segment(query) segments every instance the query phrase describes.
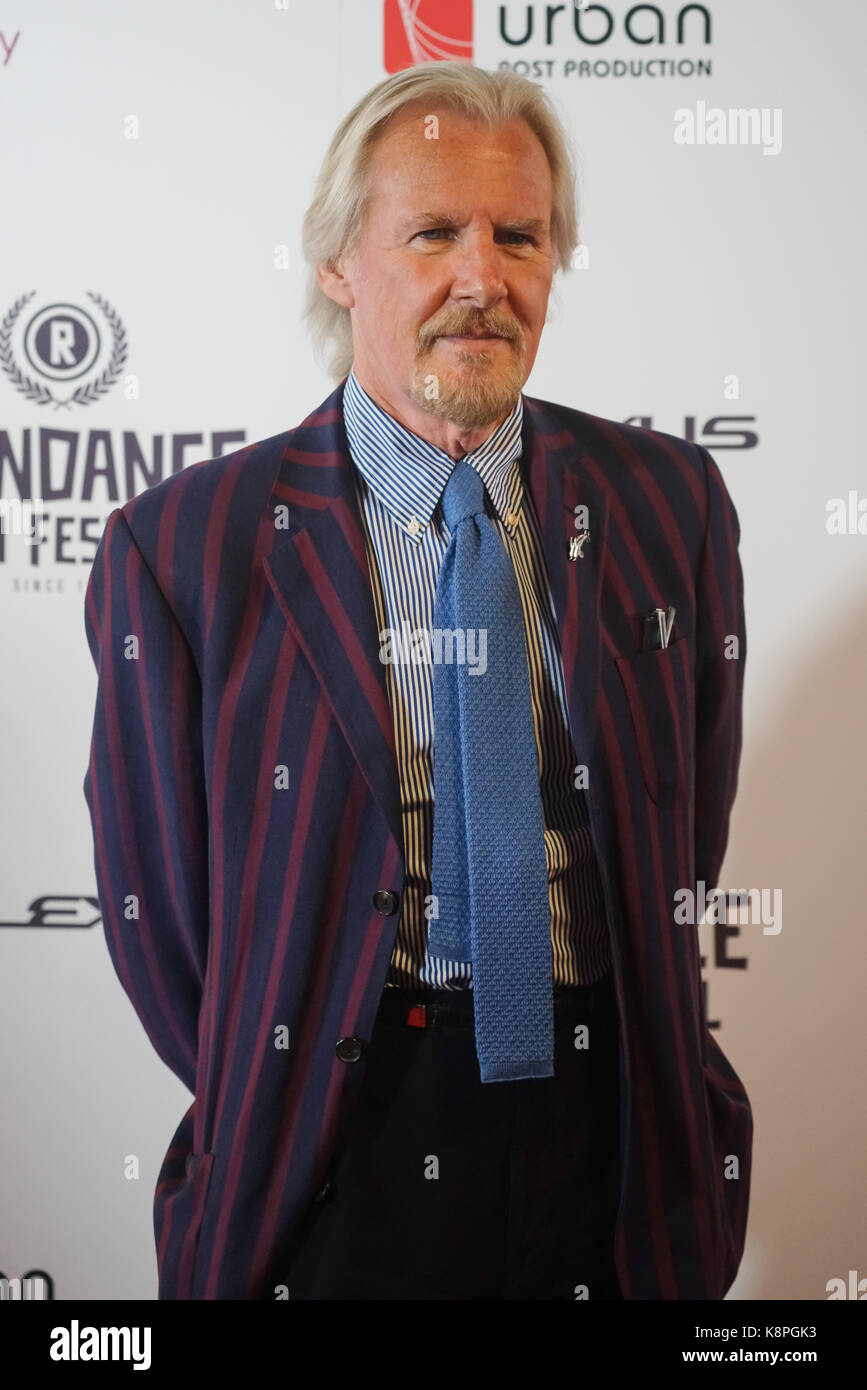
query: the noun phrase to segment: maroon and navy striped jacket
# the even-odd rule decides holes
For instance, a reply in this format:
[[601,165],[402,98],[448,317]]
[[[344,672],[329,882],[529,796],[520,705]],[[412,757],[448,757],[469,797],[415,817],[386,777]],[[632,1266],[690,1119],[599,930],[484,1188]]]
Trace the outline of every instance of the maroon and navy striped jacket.
[[[93,827],[97,887],[111,960],[156,1050],[195,1098],[176,1130],[159,1173],[153,1212],[161,1299],[271,1299],[282,1296],[289,1262],[349,1131],[396,935],[404,868],[394,732],[342,411],[343,382],[299,427],[175,474],[111,512],[96,554],[86,596],[86,630],[99,675],[91,754],[84,787]],[[627,1299],[722,1299],[734,1277],[743,1251],[750,1185],[752,1111],[742,1083],[704,1023],[697,928],[674,923],[676,890],[717,885],[737,782],[745,640],[738,520],[720,473],[708,451],[679,439],[524,396],[523,464],[540,525],[558,622],[571,721],[590,746],[590,808],[605,897],[621,1025],[621,1193],[615,1258]],[[671,604],[677,609],[672,640],[666,649],[641,650],[642,614]],[[579,504],[589,509],[583,559],[568,558]],[[740,659],[726,658],[726,638],[739,638]]]

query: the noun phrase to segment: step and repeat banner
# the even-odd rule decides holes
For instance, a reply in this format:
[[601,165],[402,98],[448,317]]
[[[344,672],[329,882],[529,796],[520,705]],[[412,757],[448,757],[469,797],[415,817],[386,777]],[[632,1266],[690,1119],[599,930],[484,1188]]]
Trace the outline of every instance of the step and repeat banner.
[[747,1088],[756,1124],[747,1250],[729,1299],[867,1298],[863,981],[867,972],[864,894],[867,583],[867,472],[857,420],[864,368],[862,58],[867,12],[859,0],[712,0],[707,4],[546,4],[461,0],[152,0],[149,6],[9,0],[0,7],[0,118],[3,134],[3,254],[0,260],[0,439],[3,791],[0,803],[0,1032],[3,1058],[0,1139],[0,1274],[12,1280],[38,1271],[54,1299],[154,1299],[157,1288],[151,1211],[157,1171],[190,1095],[154,1053],[113,970],[102,933],[84,791],[96,682],[84,632],[84,593],[97,542],[112,508],[184,467],[295,426],[333,389],[304,329],[301,222],[331,133],[357,98],[387,75],[418,62],[456,58],[524,74],[549,92],[569,130],[580,166],[581,246],[569,273],[558,277],[527,394],[680,435],[706,446],[719,464],[740,517],[749,650],[740,783],[722,877],[729,913],[700,927],[707,1020]]

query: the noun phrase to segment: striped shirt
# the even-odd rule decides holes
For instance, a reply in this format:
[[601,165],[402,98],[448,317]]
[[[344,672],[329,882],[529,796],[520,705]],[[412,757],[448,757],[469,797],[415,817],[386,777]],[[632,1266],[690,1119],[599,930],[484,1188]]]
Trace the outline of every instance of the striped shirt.
[[[575,752],[570,727],[555,611],[548,581],[537,517],[521,468],[523,399],[520,395],[513,410],[478,448],[462,457],[480,473],[486,489],[485,506],[513,562],[523,608],[544,824],[555,984],[587,984],[599,978],[611,968],[603,896],[584,791],[574,787]],[[439,500],[456,461],[449,454],[409,431],[374,402],[350,370],[344,391],[343,412],[368,557],[379,634],[431,632],[437,579],[450,537]],[[394,720],[404,839],[405,887],[387,985],[447,989],[472,988],[471,964],[431,957],[426,949],[433,827],[433,670],[427,661],[398,660],[386,664],[388,690]]]

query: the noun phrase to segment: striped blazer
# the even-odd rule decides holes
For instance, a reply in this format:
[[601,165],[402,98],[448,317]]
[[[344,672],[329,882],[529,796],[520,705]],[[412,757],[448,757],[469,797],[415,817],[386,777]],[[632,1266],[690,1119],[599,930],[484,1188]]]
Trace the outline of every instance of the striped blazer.
[[[395,941],[405,871],[394,733],[342,410],[343,382],[299,427],[177,473],[112,511],[98,546],[86,593],[85,627],[98,678],[90,761],[84,778],[105,936],[115,970],[157,1052],[194,1096],[166,1151],[153,1200],[160,1299],[272,1299],[286,1297],[286,1272],[352,1125],[370,1040]],[[524,395],[522,444],[525,475],[538,516],[560,636],[571,722],[591,749],[589,807],[602,880],[621,1028],[621,1199],[616,1232],[616,1266],[626,1299],[722,1299],[742,1256],[749,1200],[753,1116],[745,1089],[703,1019],[697,928],[675,922],[676,890],[716,885],[726,845],[740,757],[745,633],[738,516],[708,451],[668,434],[628,426]],[[677,612],[668,648],[641,650],[642,614],[672,604]],[[583,558],[569,559],[577,514],[587,519]]]

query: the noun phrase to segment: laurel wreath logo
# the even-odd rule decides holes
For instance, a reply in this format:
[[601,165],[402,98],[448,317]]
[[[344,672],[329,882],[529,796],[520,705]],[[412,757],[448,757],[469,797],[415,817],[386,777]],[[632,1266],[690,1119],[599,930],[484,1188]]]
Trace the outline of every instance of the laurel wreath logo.
[[119,376],[128,354],[126,331],[115,309],[100,295],[87,291],[88,297],[100,308],[112,331],[113,345],[110,360],[100,376],[79,385],[70,397],[59,401],[49,387],[25,374],[14,360],[11,343],[13,329],[23,309],[36,293],[35,289],[24,295],[15,302],[0,323],[0,366],[16,388],[29,400],[38,405],[53,404],[55,409],[70,408],[74,405],[86,406],[97,401],[110,390]]

